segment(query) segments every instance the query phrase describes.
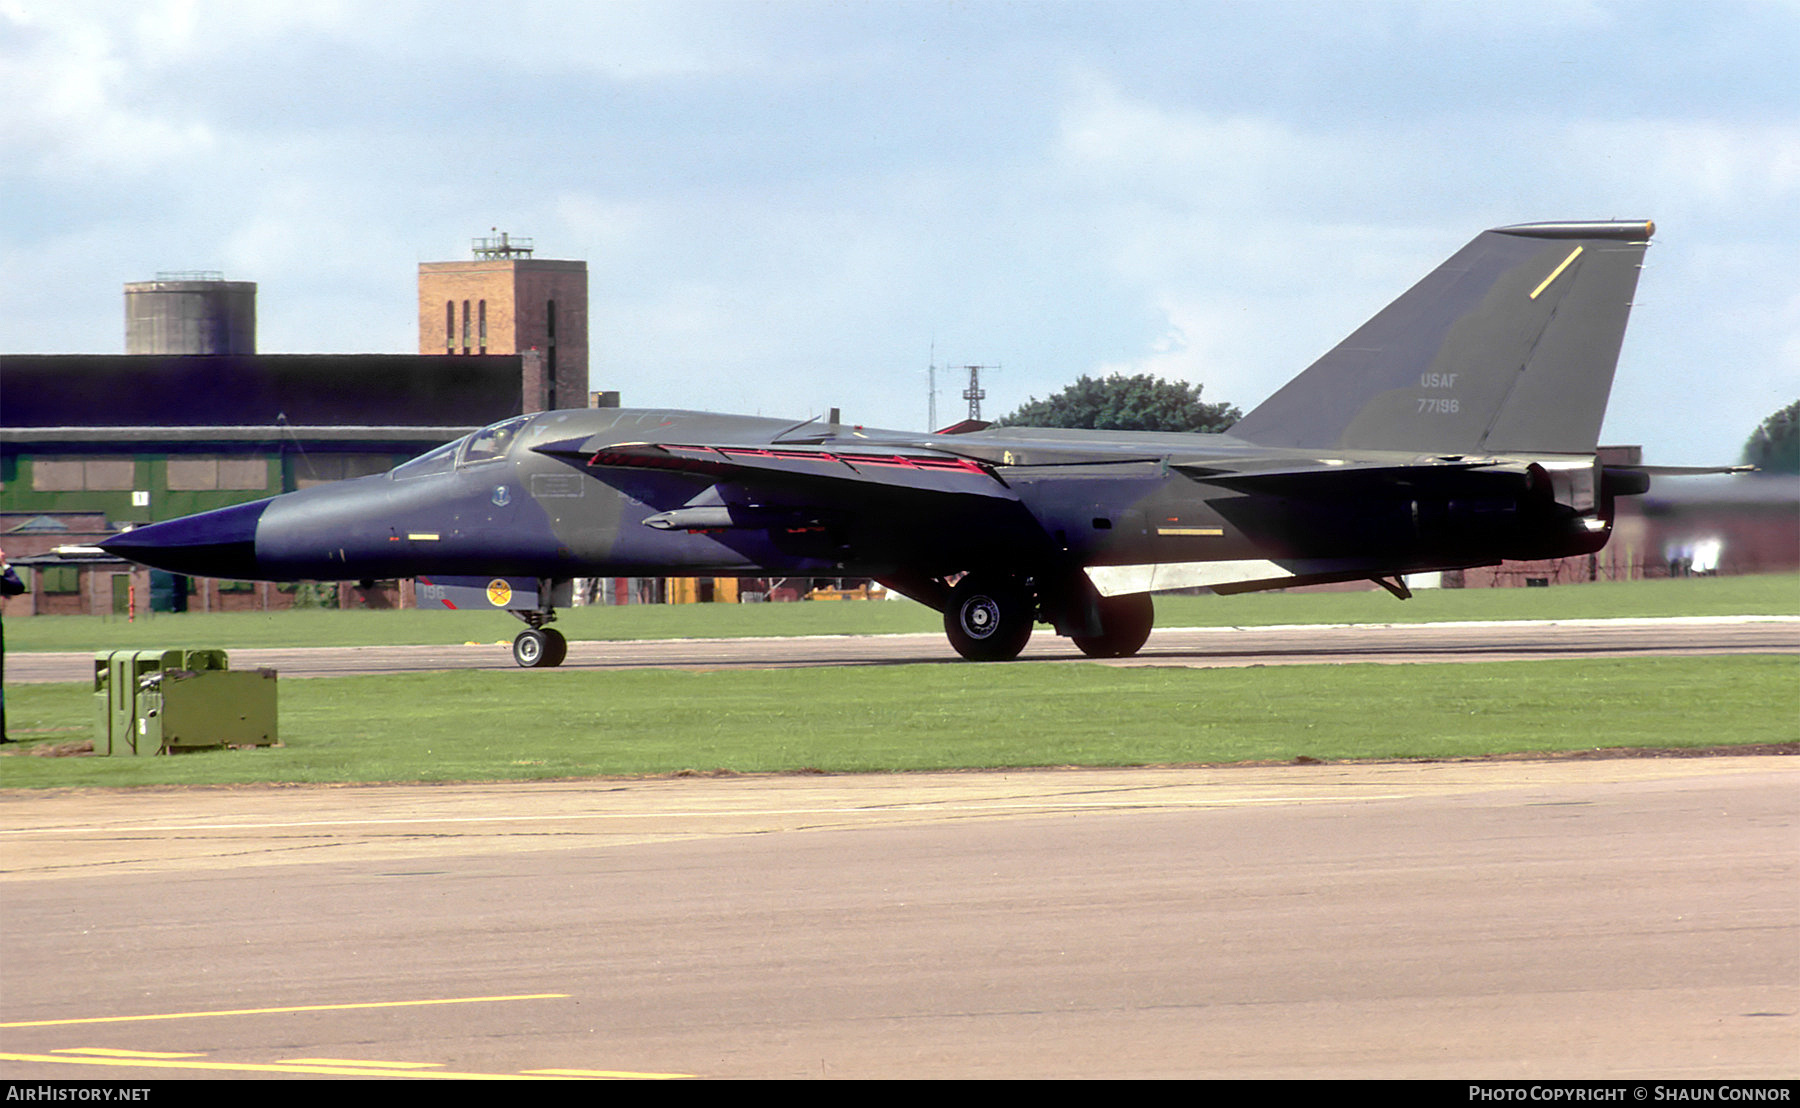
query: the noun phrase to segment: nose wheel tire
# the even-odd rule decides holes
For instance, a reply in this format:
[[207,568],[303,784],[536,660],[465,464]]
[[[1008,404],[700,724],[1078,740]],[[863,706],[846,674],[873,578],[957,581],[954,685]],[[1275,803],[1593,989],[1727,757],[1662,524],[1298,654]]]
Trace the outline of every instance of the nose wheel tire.
[[964,658],[975,661],[1005,661],[1017,657],[1031,637],[1036,605],[1034,594],[1022,582],[1014,578],[971,573],[964,577],[952,591],[944,612],[946,633],[954,649]]
[[567,641],[560,632],[549,628],[523,630],[513,641],[512,648],[516,664],[524,668],[542,668],[558,666],[564,661],[567,653]]

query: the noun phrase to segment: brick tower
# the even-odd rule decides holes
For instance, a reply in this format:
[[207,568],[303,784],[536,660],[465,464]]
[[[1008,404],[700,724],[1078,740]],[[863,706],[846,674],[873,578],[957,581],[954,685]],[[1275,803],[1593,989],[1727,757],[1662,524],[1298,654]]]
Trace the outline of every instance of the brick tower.
[[531,239],[512,239],[502,232],[498,237],[473,239],[472,261],[422,263],[419,267],[419,353],[424,354],[525,354],[523,411],[586,406],[588,394],[588,295],[586,262],[534,259]]

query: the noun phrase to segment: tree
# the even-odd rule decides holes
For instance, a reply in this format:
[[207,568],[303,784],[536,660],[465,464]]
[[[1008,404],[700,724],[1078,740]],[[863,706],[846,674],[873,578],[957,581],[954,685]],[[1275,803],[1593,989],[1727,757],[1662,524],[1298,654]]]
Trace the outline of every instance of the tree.
[[1166,381],[1146,373],[1128,377],[1116,372],[1101,381],[1084,375],[1062,391],[1040,402],[1034,396],[1018,409],[997,422],[1001,425],[1139,431],[1221,432],[1227,429],[1243,415],[1236,406],[1223,403],[1204,403],[1201,399],[1202,385]]
[[1744,445],[1743,462],[1756,466],[1764,472],[1778,474],[1800,474],[1800,400],[1767,417]]

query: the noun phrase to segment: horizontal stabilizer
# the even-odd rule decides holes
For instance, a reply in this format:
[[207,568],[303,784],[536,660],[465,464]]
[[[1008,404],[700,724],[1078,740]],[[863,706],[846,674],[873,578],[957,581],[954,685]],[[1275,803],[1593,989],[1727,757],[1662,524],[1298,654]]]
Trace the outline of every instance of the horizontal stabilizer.
[[1683,476],[1738,475],[1758,472],[1758,467],[1750,465],[1708,466],[1682,466],[1627,464],[1608,464],[1606,468],[1610,470],[1620,470],[1640,473],[1650,476]]
[[966,434],[987,429],[992,425],[990,421],[975,419],[966,419],[934,433],[941,435],[953,435]]

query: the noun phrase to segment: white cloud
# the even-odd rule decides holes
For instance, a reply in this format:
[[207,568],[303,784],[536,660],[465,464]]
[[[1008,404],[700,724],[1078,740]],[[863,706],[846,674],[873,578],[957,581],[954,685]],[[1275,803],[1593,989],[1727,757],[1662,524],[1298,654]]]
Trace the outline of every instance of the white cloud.
[[1301,179],[1314,167],[1343,164],[1344,149],[1331,135],[1298,132],[1284,121],[1251,115],[1217,113],[1190,107],[1165,107],[1127,96],[1103,79],[1089,73],[1076,79],[1076,90],[1062,116],[1059,154],[1063,169],[1076,181],[1098,190],[1117,189],[1137,198],[1153,198],[1184,208],[1202,208],[1219,212],[1262,209],[1271,198],[1270,182]]
[[[1498,110],[1461,118],[1440,132],[1411,119],[1368,118],[1313,128],[1293,114],[1225,113],[1177,100],[1129,96],[1101,76],[1078,78],[1065,113],[1057,157],[1099,228],[1115,275],[1164,318],[1133,355],[1102,360],[1097,369],[1159,374],[1207,384],[1209,396],[1250,408],[1486,226],[1555,218],[1656,218],[1662,228],[1627,347],[1609,428],[1704,463],[1734,449],[1768,396],[1795,390],[1792,313],[1776,302],[1795,250],[1791,212],[1800,206],[1800,121],[1574,117],[1560,121]],[[1695,385],[1720,371],[1734,382],[1729,394]],[[1679,448],[1670,443],[1670,415],[1682,410]]]
[[1800,204],[1800,107],[1796,107],[1794,118],[1786,121],[1750,121],[1674,119],[1586,120],[1570,124],[1561,140],[1567,159],[1577,172],[1604,182],[1621,191],[1643,191],[1648,182],[1659,195],[1690,208],[1757,210],[1772,204]]
[[267,349],[412,349],[414,263],[458,256],[491,225],[537,238],[541,256],[585,258],[594,292],[596,377],[622,372],[629,402],[797,410],[838,387],[870,422],[922,423],[923,367],[935,339],[939,361],[1005,363],[987,384],[994,411],[1055,391],[1082,372],[1148,371],[1205,383],[1208,397],[1251,407],[1485,226],[1540,218],[1656,218],[1662,227],[1615,398],[1636,433],[1697,439],[1739,420],[1736,402],[1689,390],[1674,433],[1662,384],[1712,362],[1743,367],[1729,394],[1756,397],[1792,378],[1796,328],[1788,295],[1800,185],[1800,100],[1782,49],[1799,7],[1725,6],[1700,22],[1676,4],[1306,4],[1284,21],[1239,4],[424,3],[0,0],[0,169],[1,349],[117,349],[119,283],[169,268],[222,268],[261,284]]
[[201,119],[164,118],[135,104],[133,93],[137,85],[136,61],[108,23],[73,11],[49,17],[46,10],[0,9],[0,21],[10,24],[1,35],[12,45],[0,50],[0,85],[9,90],[0,105],[0,145],[7,149],[16,174],[23,166],[51,176],[103,171],[145,177],[157,168],[210,149],[215,144],[212,129]]

